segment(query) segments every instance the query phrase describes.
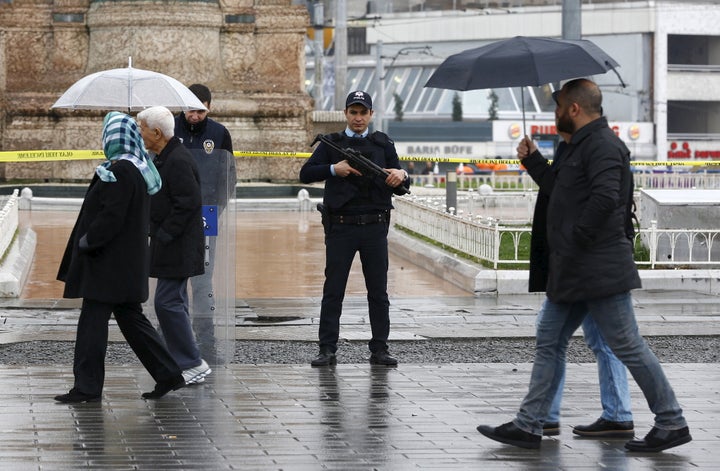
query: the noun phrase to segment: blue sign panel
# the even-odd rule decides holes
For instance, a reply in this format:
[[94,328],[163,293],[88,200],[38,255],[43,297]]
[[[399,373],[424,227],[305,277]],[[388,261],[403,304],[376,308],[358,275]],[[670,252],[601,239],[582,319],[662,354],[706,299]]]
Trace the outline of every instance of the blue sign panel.
[[218,236],[218,210],[216,205],[203,205],[202,208],[203,223],[204,227],[204,232],[205,236]]

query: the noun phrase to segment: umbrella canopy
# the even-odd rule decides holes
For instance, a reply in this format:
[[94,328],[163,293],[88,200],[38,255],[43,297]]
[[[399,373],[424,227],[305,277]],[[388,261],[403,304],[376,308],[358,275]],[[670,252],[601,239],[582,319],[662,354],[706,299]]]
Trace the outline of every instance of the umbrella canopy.
[[99,110],[138,111],[154,106],[163,106],[173,111],[183,111],[195,109],[206,110],[206,108],[192,92],[179,81],[169,76],[156,72],[130,67],[125,68],[111,69],[94,73],[81,79],[71,86],[55,103],[51,108],[61,108],[91,110]]
[[[463,91],[490,88],[537,86],[568,79],[606,73],[619,65],[616,61],[596,45],[588,40],[569,40],[518,36],[460,52],[447,58],[438,68],[428,80],[424,87],[440,88]],[[625,85],[618,74],[621,84]]]

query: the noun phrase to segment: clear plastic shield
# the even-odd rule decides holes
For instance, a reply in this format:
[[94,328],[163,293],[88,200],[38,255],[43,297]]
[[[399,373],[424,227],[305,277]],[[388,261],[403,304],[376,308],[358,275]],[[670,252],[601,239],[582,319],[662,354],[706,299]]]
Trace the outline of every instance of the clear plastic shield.
[[235,348],[235,243],[236,218],[235,197],[236,173],[234,156],[230,152],[220,149],[191,149],[200,173],[205,229],[205,274],[189,278],[190,312],[193,327],[202,357],[211,364],[228,364],[233,360]]

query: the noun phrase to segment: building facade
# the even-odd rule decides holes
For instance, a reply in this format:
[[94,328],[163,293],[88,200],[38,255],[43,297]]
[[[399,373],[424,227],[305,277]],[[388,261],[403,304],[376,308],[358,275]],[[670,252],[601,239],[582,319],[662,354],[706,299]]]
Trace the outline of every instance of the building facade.
[[[542,87],[510,88],[493,90],[498,100],[491,142],[468,139],[450,141],[428,141],[426,132],[413,133],[411,123],[420,121],[447,122],[451,120],[455,95],[462,101],[462,121],[484,123],[490,118],[491,99],[490,90],[459,92],[423,87],[427,80],[440,63],[451,54],[515,36],[562,37],[562,0],[506,1],[392,1],[356,2],[348,0],[348,37],[364,38],[365,47],[348,50],[347,73],[348,89],[365,89],[380,98],[376,118],[383,129],[394,129],[399,150],[411,154],[414,149],[462,149],[461,153],[449,157],[464,157],[469,151],[475,159],[512,155],[517,141],[523,133],[517,131],[525,108],[527,133],[537,130],[554,133],[554,106],[550,94],[562,84],[548,84]],[[581,9],[582,37],[596,43],[621,65],[617,70],[626,86],[612,73],[591,77],[600,85],[604,95],[604,111],[611,124],[631,149],[636,160],[720,160],[720,29],[720,1],[602,1],[582,1]],[[314,71],[313,50],[307,48],[306,89],[312,94]],[[334,64],[331,46],[325,59],[324,80],[331,84]],[[323,110],[332,108],[332,94],[320,97]],[[332,26],[332,4],[327,4],[326,23]],[[402,123],[396,123],[398,102],[402,104]],[[359,42],[348,40],[349,46]]]

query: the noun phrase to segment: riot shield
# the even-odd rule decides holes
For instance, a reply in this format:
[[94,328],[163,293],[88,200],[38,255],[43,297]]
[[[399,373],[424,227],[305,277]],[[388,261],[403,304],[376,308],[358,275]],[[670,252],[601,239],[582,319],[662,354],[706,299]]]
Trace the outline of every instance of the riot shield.
[[209,364],[228,364],[233,360],[235,348],[235,244],[236,218],[235,197],[236,173],[234,156],[228,151],[221,149],[191,149],[200,174],[205,232],[205,274],[190,278],[189,283],[191,320],[201,355]]

